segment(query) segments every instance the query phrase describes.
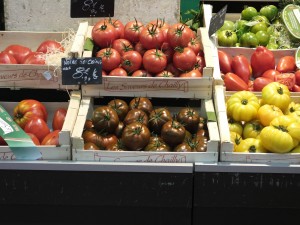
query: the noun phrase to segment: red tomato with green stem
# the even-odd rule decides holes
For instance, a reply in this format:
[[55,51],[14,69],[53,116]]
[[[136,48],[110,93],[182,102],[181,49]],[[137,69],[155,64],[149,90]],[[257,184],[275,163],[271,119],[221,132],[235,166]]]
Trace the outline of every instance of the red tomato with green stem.
[[202,49],[202,44],[199,38],[197,37],[193,38],[191,38],[190,42],[189,42],[187,47],[189,47],[193,50],[196,55],[198,55]]
[[18,64],[22,64],[26,56],[30,54],[32,52],[30,48],[26,47],[27,46],[20,45],[14,44],[16,45],[10,45],[5,48],[4,52],[7,52],[11,54],[16,60]]
[[232,58],[232,65],[231,63],[232,72],[237,75],[246,83],[250,80],[252,71],[251,70],[251,66],[249,61],[246,56],[242,55],[237,55]]
[[189,27],[182,23],[175,23],[169,27],[167,34],[167,40],[173,48],[178,47],[176,46],[187,47],[191,39],[195,37],[195,35],[194,33]]
[[118,51],[112,48],[104,48],[102,49],[96,53],[96,57],[101,57],[102,59],[102,69],[108,72],[118,67],[121,63],[121,56]]
[[43,120],[47,122],[48,114],[46,109],[44,105],[40,102],[36,100],[32,99],[27,99],[20,101],[15,107],[13,111],[14,121],[22,128],[24,128],[26,124],[27,123],[34,117],[39,117],[43,119]]
[[166,21],[165,23],[165,19],[155,19],[157,20],[153,20],[148,23],[147,26],[152,25],[157,25],[159,29],[160,28],[161,29],[164,35],[165,41],[167,38],[167,33],[170,26]]
[[134,21],[130,21],[127,23],[126,24],[124,28],[124,38],[128,40],[132,43],[134,44],[138,42],[139,42],[139,38],[140,34],[144,28],[144,26],[142,22],[135,19]]
[[55,130],[61,130],[63,126],[66,116],[67,112],[67,109],[65,108],[59,108],[55,110],[52,122],[52,129]]
[[233,73],[229,72],[230,73],[226,73],[223,77],[224,83],[227,91],[237,91],[248,90],[248,86],[246,82],[237,75]]
[[203,73],[203,69],[206,65],[205,58],[203,56],[197,55],[196,57],[197,61],[194,67],[194,69],[198,69],[201,73],[202,75]]
[[113,41],[118,38],[117,33],[113,25],[109,23],[105,20],[101,20],[95,24],[92,30],[92,38],[95,44],[99,46],[101,48],[106,48],[112,45]]
[[34,117],[25,125],[24,130],[27,133],[33,133],[38,139],[42,144],[43,139],[50,133],[50,130],[46,122],[42,119],[38,117]]
[[121,64],[122,68],[126,70],[128,73],[132,73],[137,70],[141,68],[142,62],[142,57],[139,52],[135,51],[129,51],[124,53],[121,59]]
[[197,58],[196,55],[192,49],[188,47],[177,47],[175,48],[175,52],[173,55],[173,63],[176,68],[182,71],[189,71],[194,67],[197,62]]
[[157,25],[151,25],[141,31],[139,38],[140,43],[147,49],[156,49],[154,48],[160,49],[165,39],[164,35],[160,28],[159,29]]
[[232,72],[232,56],[225,52],[226,51],[218,50],[218,55],[220,68],[221,72],[225,73]]
[[0,64],[17,64],[17,60],[13,57],[13,55],[7,52],[1,52],[0,55]]
[[252,74],[254,78],[261,76],[264,72],[270,69],[275,69],[275,58],[273,52],[263,46],[258,46],[255,51],[251,56],[250,62],[252,70]]
[[142,59],[143,66],[149,73],[153,73],[154,74],[158,73],[162,71],[166,68],[167,64],[167,58],[165,54],[161,51],[157,49],[149,49],[151,50],[147,50],[143,56],[143,61]]
[[293,72],[296,70],[296,66],[295,57],[293,56],[284,56],[280,58],[276,66],[276,70],[282,73],[286,73]]
[[125,27],[124,25],[120,20],[116,19],[109,18],[108,21],[111,25],[112,24],[116,31],[116,38],[123,38],[124,36],[124,27]]
[[55,130],[51,132],[45,136],[41,143],[41,145],[55,145],[55,146],[59,145],[59,134],[60,130]]
[[134,50],[134,48],[130,41],[129,41],[125,39],[120,38],[115,40],[114,40],[112,44],[112,48],[118,51],[121,56],[123,55],[123,53],[133,50]]

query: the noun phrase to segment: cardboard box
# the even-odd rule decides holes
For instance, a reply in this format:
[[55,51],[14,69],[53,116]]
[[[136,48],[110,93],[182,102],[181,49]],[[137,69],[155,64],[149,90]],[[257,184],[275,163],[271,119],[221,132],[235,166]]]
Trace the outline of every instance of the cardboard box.
[[[67,86],[62,84],[61,73],[61,66],[60,59],[56,60],[54,59],[55,63],[46,63],[46,65],[5,64],[0,64],[0,87],[10,88],[13,89],[27,88],[54,89],[78,89],[78,85],[71,85]],[[15,31],[0,31],[0,48],[2,52],[8,45],[16,44],[25,46],[29,48],[34,52],[42,42],[46,40],[54,40],[60,42],[63,40],[71,46],[66,49],[64,56],[69,57],[73,55],[70,50],[72,45],[76,44],[73,39],[77,35],[66,32],[37,32]]]
[[[74,91],[70,93],[70,98],[69,102],[43,102],[47,110],[48,114],[48,119],[47,123],[50,129],[51,128],[53,116],[56,109],[60,107],[66,108],[67,112],[65,120],[62,129],[59,134],[59,146],[46,145],[44,146],[37,146],[37,149],[41,152],[42,156],[41,160],[71,160],[71,136],[76,119],[79,108],[81,97],[81,93],[78,91]],[[16,160],[15,156],[11,150],[8,146],[0,146],[0,160]],[[1,104],[9,114],[12,118],[14,108],[19,102],[1,102]]]
[[[217,115],[218,124],[220,135],[220,162],[230,162],[253,163],[280,163],[291,164],[300,163],[300,153],[295,153],[291,154],[291,153],[280,154],[276,153],[239,153],[233,152],[234,147],[232,141],[231,143],[230,134],[228,120],[226,109],[226,99],[235,92],[225,92],[223,85],[216,85],[214,91],[214,99]],[[295,93],[291,95],[291,100],[300,103],[300,97],[299,93]],[[256,95],[259,97],[261,94],[261,92],[257,92]]]
[[[92,150],[84,150],[84,143],[82,135],[84,124],[86,120],[91,118],[94,108],[96,107],[93,103],[93,98],[89,97],[83,97],[80,106],[76,123],[72,135],[72,159],[75,161],[85,161],[108,162],[138,162],[161,163],[180,163],[203,162],[217,162],[219,154],[219,140],[220,142],[218,127],[216,120],[213,102],[212,100],[201,100],[201,108],[198,109],[201,116],[208,119],[207,126],[208,124],[209,140],[207,144],[207,152],[156,152],[134,151],[122,151]],[[168,107],[171,112],[178,112],[178,107]]]

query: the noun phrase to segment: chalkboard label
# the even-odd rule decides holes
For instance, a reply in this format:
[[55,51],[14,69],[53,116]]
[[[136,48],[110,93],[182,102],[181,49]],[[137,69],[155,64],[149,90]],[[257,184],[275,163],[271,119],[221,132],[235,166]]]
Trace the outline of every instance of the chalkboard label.
[[219,12],[212,16],[210,23],[209,30],[209,36],[210,36],[216,32],[217,30],[223,26],[225,20],[225,16],[227,11],[227,5],[225,5]]
[[62,84],[65,85],[70,85],[91,84],[101,84],[102,82],[102,62],[101,58],[95,57],[91,57],[89,58],[62,58]]
[[114,0],[71,0],[71,18],[79,18],[98,17],[113,17],[114,15]]

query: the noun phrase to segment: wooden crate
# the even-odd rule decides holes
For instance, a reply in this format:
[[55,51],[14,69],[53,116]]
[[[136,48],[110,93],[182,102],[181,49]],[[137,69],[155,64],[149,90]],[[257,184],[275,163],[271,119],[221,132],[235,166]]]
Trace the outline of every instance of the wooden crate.
[[[63,125],[62,129],[59,134],[59,146],[46,145],[44,146],[37,146],[37,149],[41,152],[42,156],[41,160],[71,160],[71,136],[76,119],[79,108],[81,97],[80,91],[74,91],[70,93],[70,98],[69,102],[43,102],[47,110],[48,114],[48,121],[47,121],[49,128],[51,125],[55,110],[60,107],[67,108],[67,112],[65,121]],[[8,146],[0,146],[0,160],[16,160],[15,156]],[[13,111],[14,107],[19,103],[17,102],[1,102],[1,104],[10,115],[13,115]]]
[[[212,100],[201,100],[201,108],[199,109],[200,115],[208,119],[209,140],[207,146],[207,152],[190,152],[186,153],[180,152],[156,152],[134,151],[125,151],[121,152],[102,150],[83,150],[84,142],[82,138],[82,134],[85,121],[91,117],[94,109],[96,107],[93,103],[93,98],[84,96],[82,99],[78,115],[72,135],[72,159],[75,161],[86,161],[109,162],[137,162],[160,163],[180,163],[203,162],[217,162],[218,160],[219,140],[220,142],[218,127],[216,120],[213,102]],[[174,112],[179,108],[173,107],[167,107]]]
[[[199,78],[173,78],[151,77],[113,77],[107,76],[102,78],[102,84],[92,85],[82,85],[82,90],[83,96],[97,97],[108,96],[123,96],[132,97],[136,96],[159,97],[173,97],[188,98],[211,99],[212,97],[214,66],[215,59],[217,55],[216,47],[214,45],[214,40],[208,36],[208,28],[202,26],[197,32],[200,39],[201,39],[204,51],[206,66],[203,70],[203,77]],[[93,26],[90,26],[86,23],[82,23],[79,29],[83,31],[88,30],[84,38],[91,38],[91,33]],[[82,54],[83,57],[92,57],[92,51],[84,51]],[[87,25],[87,29],[83,27]]]
[[[291,164],[300,163],[300,153],[295,153],[291,154],[291,153],[280,154],[276,153],[239,153],[233,152],[233,143],[231,142],[230,135],[227,113],[226,112],[226,99],[230,96],[236,92],[225,92],[224,86],[220,85],[216,85],[214,89],[214,98],[219,129],[220,135],[220,161],[223,162],[261,163],[282,163]],[[300,102],[300,93],[292,93],[291,99],[296,102]],[[261,96],[261,92],[254,92],[258,97]]]
[[[10,88],[12,89],[29,88],[36,89],[34,88],[45,89],[78,89],[78,85],[71,85],[67,86],[62,84],[61,73],[61,63],[53,65],[36,65],[14,64],[0,64],[0,87]],[[15,31],[0,31],[0,50],[2,51],[8,46],[14,44],[23,45],[29,48],[34,51],[38,48],[39,44],[46,40],[55,40],[59,42],[65,39],[65,38],[69,38],[71,44],[73,37],[67,32],[37,32]],[[68,57],[72,56],[70,49],[66,49],[65,55]],[[73,36],[76,37],[75,33]]]

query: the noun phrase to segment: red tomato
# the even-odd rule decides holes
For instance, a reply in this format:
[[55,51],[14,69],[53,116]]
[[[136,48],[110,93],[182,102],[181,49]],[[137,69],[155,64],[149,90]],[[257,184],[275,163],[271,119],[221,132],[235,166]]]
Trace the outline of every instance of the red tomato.
[[166,23],[164,19],[157,19],[155,20],[150,21],[147,25],[147,27],[150,25],[157,25],[162,31],[164,35],[165,41],[167,37],[168,28],[171,26],[167,23]]
[[273,81],[277,80],[276,79],[276,75],[280,74],[280,72],[275,69],[270,69],[266,71],[262,74],[262,77],[264,77],[272,80]]
[[143,67],[150,73],[156,74],[164,70],[167,65],[167,58],[165,54],[161,51],[157,49],[151,49],[146,51],[143,57]]
[[140,69],[138,70],[137,70],[130,76],[135,77],[152,77],[152,75],[148,72],[145,70]]
[[232,72],[240,77],[246,84],[250,80],[251,74],[252,73],[251,68],[250,62],[248,60],[244,55],[237,55],[232,58],[232,65],[231,63]]
[[31,53],[31,49],[25,46],[19,45],[8,45],[4,51],[10,53],[16,60],[19,64],[22,64],[26,56]]
[[124,36],[124,24],[119,20],[110,18],[109,17],[108,22],[114,26],[116,33],[116,38],[123,38]]
[[28,137],[29,135],[35,145],[40,145],[40,142],[39,139],[36,137],[37,136],[32,133],[27,133]]
[[92,30],[92,38],[95,44],[102,48],[106,48],[110,46],[114,40],[118,38],[116,30],[113,25],[104,20],[99,20],[94,26]]
[[7,52],[1,52],[0,55],[0,64],[16,64],[18,63],[16,59],[11,54]]
[[287,86],[290,91],[291,91],[296,82],[295,75],[294,73],[281,73],[277,75],[276,74],[276,78],[275,82],[276,81],[283,84]]
[[2,136],[0,136],[0,146],[7,146],[8,145]]
[[255,78],[260,76],[266,71],[270,69],[275,69],[275,58],[273,52],[267,49],[266,47],[262,46],[258,46],[255,51],[251,56],[250,62],[251,64],[252,70],[252,74],[254,77]]
[[167,34],[167,40],[173,48],[178,47],[176,46],[187,47],[191,39],[195,37],[195,35],[194,33],[189,27],[182,23],[175,23],[169,27]]
[[296,66],[295,57],[293,56],[284,56],[280,58],[276,66],[276,70],[282,73],[294,72],[296,70]]
[[26,124],[27,123],[34,117],[39,117],[43,119],[45,121],[47,121],[48,114],[44,105],[40,102],[36,100],[31,99],[27,99],[19,102],[15,107],[13,112],[14,120],[21,128],[24,128]]
[[296,84],[295,84],[292,89],[293,92],[300,92],[300,86]]
[[128,75],[125,69],[121,68],[117,68],[113,69],[113,70],[109,72],[108,76],[128,76]]
[[45,63],[45,57],[42,55],[45,53],[37,52],[31,52],[31,53],[27,55],[24,59],[23,64],[35,64],[44,65]]
[[196,69],[197,69],[202,73],[203,73],[203,69],[206,65],[205,58],[203,56],[197,55],[196,60],[197,58],[197,61],[194,67]]
[[144,28],[144,26],[142,22],[138,21],[135,19],[134,21],[130,21],[127,23],[126,24],[124,28],[124,38],[128,40],[132,43],[134,44],[138,42],[139,42],[139,36],[141,32]]
[[258,77],[254,80],[253,85],[253,91],[262,91],[263,87],[264,87],[268,84],[274,81],[268,78],[262,77]]
[[57,145],[55,146],[59,145],[59,134],[60,130],[55,130],[51,132],[44,137],[41,143],[41,145]]
[[102,59],[102,69],[109,72],[110,71],[118,67],[121,63],[121,56],[118,51],[112,48],[103,48],[95,54],[97,55],[95,56],[103,58]]
[[295,73],[296,84],[300,86],[300,70],[297,70]]
[[131,73],[139,69],[141,69],[140,68],[142,64],[142,57],[139,52],[135,51],[129,51],[124,53],[121,60],[121,64],[122,68],[126,70],[129,73]]
[[33,133],[38,139],[41,143],[43,141],[44,137],[50,133],[50,130],[46,122],[42,119],[38,117],[34,117],[25,125],[24,130],[27,133]]
[[196,55],[200,54],[199,53],[202,49],[202,44],[199,38],[192,38],[188,44],[188,48],[189,47],[193,50]]
[[175,76],[173,77],[178,77],[181,73],[181,71],[176,68],[172,62],[171,62],[167,64],[166,70],[173,74]]
[[179,77],[183,78],[185,77],[189,77],[193,78],[198,77],[202,77],[202,73],[197,69],[193,69],[193,70],[186,72],[180,74]]
[[36,52],[40,52],[44,53],[51,52],[55,52],[57,51],[64,52],[64,49],[62,45],[58,42],[54,40],[46,40],[41,43],[40,44],[37,49]]
[[129,40],[119,38],[119,39],[114,40],[112,44],[112,48],[118,51],[121,56],[126,52],[129,51],[133,50],[133,46],[130,41],[127,41]]
[[237,75],[233,73],[229,72],[230,73],[226,73],[223,78],[225,85],[227,91],[237,91],[248,90],[248,86],[246,82],[243,80]]
[[197,62],[196,54],[194,52],[191,48],[187,47],[181,48],[183,47],[177,47],[173,56],[173,63],[176,68],[182,71],[189,71],[194,67]]
[[155,75],[155,77],[174,77],[174,75],[170,72],[166,70],[163,71]]
[[140,53],[142,57],[144,54],[147,50],[147,49],[143,47],[143,45],[139,42],[135,44],[134,49],[136,51]]
[[232,72],[232,66],[231,68],[232,62],[232,56],[225,52],[226,51],[218,50],[218,55],[220,67],[221,72],[225,73]]
[[141,31],[139,38],[140,43],[147,49],[153,49],[157,48],[160,49],[165,39],[164,35],[161,29],[156,25],[151,25]]
[[174,52],[174,48],[172,48],[168,42],[164,42],[161,47],[161,51],[166,55],[168,63],[170,63],[172,60]]
[[52,129],[55,130],[61,130],[63,126],[67,112],[67,109],[63,108],[58,108],[54,113],[53,119],[52,122]]

